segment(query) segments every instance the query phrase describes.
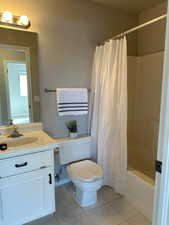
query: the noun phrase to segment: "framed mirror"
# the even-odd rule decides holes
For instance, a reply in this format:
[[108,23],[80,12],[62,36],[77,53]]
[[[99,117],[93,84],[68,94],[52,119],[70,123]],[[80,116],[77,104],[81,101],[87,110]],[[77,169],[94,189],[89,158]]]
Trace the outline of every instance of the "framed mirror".
[[40,122],[40,111],[39,88],[38,76],[37,55],[37,34],[32,32],[23,31],[3,28],[0,28],[0,125],[5,125],[12,121],[14,125],[15,124],[23,124],[35,122]]

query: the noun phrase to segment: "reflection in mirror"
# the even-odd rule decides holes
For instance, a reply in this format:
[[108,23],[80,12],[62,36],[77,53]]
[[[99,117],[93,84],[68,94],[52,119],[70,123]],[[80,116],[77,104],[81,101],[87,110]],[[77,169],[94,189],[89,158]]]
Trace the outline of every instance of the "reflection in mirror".
[[18,30],[4,28],[0,28],[0,125],[6,125],[12,122],[15,124],[22,124],[36,122],[40,122],[40,112],[39,89],[38,75],[37,56],[37,34],[33,32],[29,32]]
[[27,48],[0,45],[0,59],[1,69],[0,73],[1,81],[1,89],[2,87],[1,96],[0,95],[2,104],[0,106],[0,119],[1,123],[7,123],[7,121],[13,121],[14,124],[23,124],[31,122],[31,98],[29,98],[31,93],[30,86],[30,76],[28,68],[29,68],[28,62],[29,52]]

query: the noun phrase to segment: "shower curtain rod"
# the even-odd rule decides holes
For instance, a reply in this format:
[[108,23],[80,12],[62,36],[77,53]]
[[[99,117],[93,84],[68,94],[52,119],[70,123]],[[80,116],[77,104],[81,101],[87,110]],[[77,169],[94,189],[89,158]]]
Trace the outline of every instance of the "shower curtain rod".
[[161,20],[167,17],[167,14],[165,14],[163,15],[158,17],[147,22],[135,27],[128,30],[115,36],[114,37],[109,39],[104,42],[104,43],[109,41],[113,39],[117,39],[126,35],[130,33],[145,27],[156,22]]

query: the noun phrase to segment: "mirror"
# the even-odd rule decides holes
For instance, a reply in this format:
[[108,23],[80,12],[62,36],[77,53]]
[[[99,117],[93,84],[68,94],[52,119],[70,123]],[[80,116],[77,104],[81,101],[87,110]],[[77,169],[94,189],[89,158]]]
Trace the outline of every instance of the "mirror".
[[3,123],[12,120],[14,124],[28,123],[32,121],[32,109],[31,105],[32,105],[30,96],[31,96],[30,78],[31,76],[28,69],[29,66],[28,61],[29,53],[28,49],[20,47],[16,47],[7,45],[0,44],[0,64],[1,90],[1,94],[0,117],[0,121]]
[[23,124],[35,122],[40,122],[40,111],[39,90],[37,68],[37,33],[8,29],[4,28],[0,28],[0,125],[5,125],[12,121],[14,125],[15,124]]

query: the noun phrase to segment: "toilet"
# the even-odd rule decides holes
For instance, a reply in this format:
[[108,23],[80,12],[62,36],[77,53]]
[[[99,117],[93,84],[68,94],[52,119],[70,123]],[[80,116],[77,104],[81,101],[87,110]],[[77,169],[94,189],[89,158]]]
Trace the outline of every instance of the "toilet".
[[74,184],[76,188],[75,196],[74,197],[75,199],[81,207],[87,207],[97,203],[97,192],[101,187],[103,183],[103,173],[101,167],[99,167],[96,163],[91,161],[92,160],[84,160],[79,162],[73,163],[67,167],[67,169],[69,176]]
[[67,172],[70,179],[73,183],[75,186],[76,190],[74,194],[74,198],[77,203],[82,207],[87,207],[93,205],[97,202],[97,193],[98,191],[101,187],[103,183],[103,173],[102,169],[99,165],[89,159],[91,159],[91,139],[90,135],[85,137],[79,138],[73,140],[69,140],[58,144],[59,150],[59,160],[61,165],[66,167]]

